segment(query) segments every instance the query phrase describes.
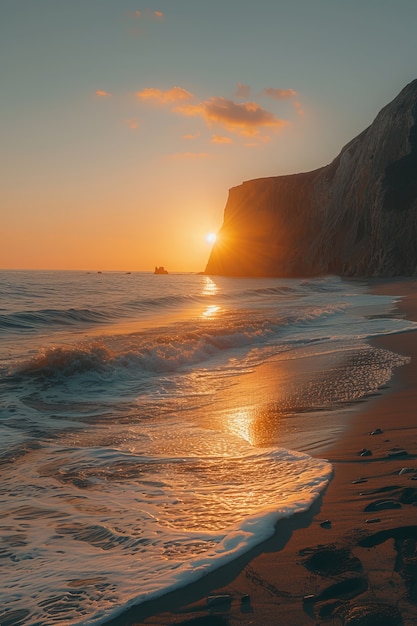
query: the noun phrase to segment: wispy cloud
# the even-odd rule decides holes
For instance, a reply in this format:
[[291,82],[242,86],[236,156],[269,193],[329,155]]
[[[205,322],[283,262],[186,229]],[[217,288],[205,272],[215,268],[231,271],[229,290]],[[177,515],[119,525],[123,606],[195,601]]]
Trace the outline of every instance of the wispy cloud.
[[159,10],[154,10],[146,9],[142,11],[140,10],[136,10],[132,12],[128,13],[130,17],[136,19],[158,18],[159,19],[164,17],[164,13],[163,12]]
[[189,140],[193,140],[198,138],[200,137],[200,133],[198,132],[194,133],[190,133],[183,135],[183,139]]
[[250,147],[248,148],[254,147],[258,147],[263,144],[271,141],[271,137],[268,135],[263,134],[265,135],[258,135],[256,136],[254,141],[245,142],[245,147]]
[[146,88],[136,93],[137,97],[142,100],[154,101],[155,103],[162,104],[170,104],[186,100],[189,100],[193,98],[192,94],[186,90],[175,85],[173,88],[165,91],[155,88]]
[[96,96],[101,97],[111,97],[112,95],[112,94],[103,90],[97,89],[95,92]]
[[229,144],[233,143],[233,141],[230,137],[218,135],[213,135],[211,139],[211,143],[222,144]]
[[198,105],[186,104],[178,106],[175,110],[180,113],[187,116],[200,116],[204,118],[207,124],[217,123],[230,131],[245,135],[257,135],[264,127],[279,129],[287,125],[286,121],[278,118],[272,113],[263,108],[255,102],[237,103],[231,100],[221,97],[212,97],[211,99]]
[[290,89],[279,89],[270,87],[263,89],[263,93],[272,98],[279,99],[279,100],[292,98],[296,96],[296,92],[294,90]]
[[251,89],[249,85],[245,85],[241,83],[237,83],[237,86],[235,94],[236,97],[242,99],[247,99],[250,97],[250,93]]
[[299,116],[303,116],[305,115],[304,111],[300,102],[296,101],[292,104],[294,104],[294,108],[296,109],[297,113]]

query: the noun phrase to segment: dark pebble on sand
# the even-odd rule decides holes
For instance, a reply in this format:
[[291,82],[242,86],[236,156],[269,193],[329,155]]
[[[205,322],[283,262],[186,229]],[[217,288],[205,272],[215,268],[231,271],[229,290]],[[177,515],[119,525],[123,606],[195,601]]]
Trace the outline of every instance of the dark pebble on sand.
[[368,586],[367,580],[361,576],[357,577],[351,577],[335,583],[331,584],[316,595],[311,594],[304,596],[303,601],[305,603],[310,603],[321,602],[333,599],[349,599],[353,598],[367,590]]
[[324,521],[320,523],[320,526],[323,528],[327,528],[325,529],[331,528],[332,524],[330,520],[324,520]]
[[397,473],[400,475],[408,474],[411,473],[415,472],[415,469],[413,468],[404,467]]
[[372,456],[372,451],[364,448],[359,452],[359,456],[363,457],[368,456]]
[[387,452],[386,457],[404,456],[408,454],[406,450],[404,449],[394,449]]
[[206,600],[206,603],[208,607],[213,608],[217,608],[221,606],[224,607],[225,605],[229,606],[231,603],[231,596],[228,594],[220,594],[218,595],[208,596]]
[[365,512],[370,511],[377,511],[402,508],[400,503],[396,501],[392,500],[378,500],[367,505],[364,509]]
[[369,435],[378,435],[383,433],[383,430],[381,428],[377,428],[375,429],[369,433],[371,434]]
[[303,597],[303,602],[306,603],[314,602],[316,598],[317,597],[313,594],[309,594]]

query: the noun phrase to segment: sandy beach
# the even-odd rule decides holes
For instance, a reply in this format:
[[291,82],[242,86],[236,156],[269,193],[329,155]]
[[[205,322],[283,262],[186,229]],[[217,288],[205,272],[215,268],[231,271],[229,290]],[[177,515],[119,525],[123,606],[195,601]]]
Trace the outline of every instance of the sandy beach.
[[[349,419],[349,425],[337,441],[323,455],[333,463],[334,476],[323,496],[308,513],[280,523],[275,537],[229,566],[211,574],[195,584],[132,610],[111,624],[149,624],[162,626],[167,624],[208,625],[273,625],[305,626],[316,624],[336,624],[362,626],[410,626],[417,623],[417,388],[417,332],[409,332],[378,338],[378,345],[410,358],[409,364],[399,368],[387,387],[376,396],[360,403]],[[417,322],[417,280],[392,280],[371,282],[370,288],[376,293],[403,296],[398,306],[400,315]]]

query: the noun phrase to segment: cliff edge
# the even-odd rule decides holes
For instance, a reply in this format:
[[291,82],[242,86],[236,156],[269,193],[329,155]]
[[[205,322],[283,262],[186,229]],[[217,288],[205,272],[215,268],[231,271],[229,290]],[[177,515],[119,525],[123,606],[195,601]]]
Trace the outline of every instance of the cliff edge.
[[328,274],[365,277],[412,275],[417,274],[417,78],[404,88],[392,102],[383,108],[369,127],[344,147],[339,155],[329,165],[310,172],[252,180],[230,190],[224,214],[224,221],[206,267],[206,274],[238,276],[306,276]]

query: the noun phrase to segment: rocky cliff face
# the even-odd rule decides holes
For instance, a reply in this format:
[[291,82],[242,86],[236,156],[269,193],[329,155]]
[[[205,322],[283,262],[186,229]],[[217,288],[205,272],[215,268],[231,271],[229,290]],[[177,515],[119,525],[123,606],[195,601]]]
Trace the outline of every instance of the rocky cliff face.
[[400,94],[378,114],[372,125],[345,146],[332,163],[312,172],[253,180],[231,189],[224,213],[224,222],[206,268],[206,273],[222,275],[247,276],[309,276],[329,273],[347,276],[382,276],[413,275],[417,273],[417,79],[402,89]]

